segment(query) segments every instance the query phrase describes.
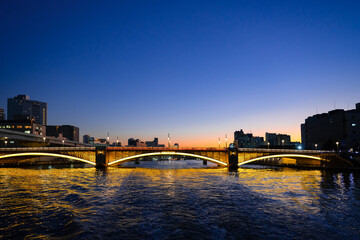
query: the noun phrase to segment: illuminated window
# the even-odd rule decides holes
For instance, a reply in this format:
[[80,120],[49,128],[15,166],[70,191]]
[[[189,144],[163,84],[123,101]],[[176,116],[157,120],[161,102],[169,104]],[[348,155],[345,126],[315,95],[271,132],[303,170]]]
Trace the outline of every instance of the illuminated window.
[[23,128],[23,126],[17,126],[17,128]]
[[11,128],[8,124],[6,127],[7,128]]
[[352,127],[355,127],[357,125],[354,123],[353,122]]
[[26,130],[25,133],[30,134],[30,130]]

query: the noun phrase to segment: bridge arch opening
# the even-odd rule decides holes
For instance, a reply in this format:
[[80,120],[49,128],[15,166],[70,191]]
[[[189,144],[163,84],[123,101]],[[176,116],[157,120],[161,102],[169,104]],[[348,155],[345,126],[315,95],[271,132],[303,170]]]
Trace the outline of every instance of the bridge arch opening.
[[140,154],[123,158],[119,159],[113,161],[108,164],[109,166],[114,165],[118,165],[122,163],[134,160],[145,157],[156,156],[165,156],[163,155],[170,156],[186,156],[204,160],[215,163],[222,166],[227,166],[227,163],[211,158],[195,154],[179,152],[153,152],[155,153],[150,153]]
[[43,156],[50,157],[55,157],[64,158],[72,160],[74,160],[86,163],[93,165],[97,165],[95,163],[88,160],[72,156],[60,154],[50,153],[42,153],[34,152],[30,152],[28,153],[18,153],[3,155],[0,156],[0,159],[4,159],[6,158],[30,156],[39,157]]
[[299,154],[279,154],[275,155],[270,155],[259,157],[242,162],[237,165],[239,166],[244,165],[249,163],[272,158],[298,158],[315,160],[320,161],[326,162],[328,160],[323,159],[319,157],[307,155]]

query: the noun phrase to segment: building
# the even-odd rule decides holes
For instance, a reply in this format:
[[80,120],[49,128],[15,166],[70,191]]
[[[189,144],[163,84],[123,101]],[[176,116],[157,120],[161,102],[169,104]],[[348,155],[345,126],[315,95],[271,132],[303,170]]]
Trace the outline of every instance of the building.
[[271,133],[266,132],[265,134],[265,138],[266,144],[267,145],[270,147],[280,147],[278,146],[286,147],[284,146],[290,147],[294,147],[294,145],[291,141],[291,139],[290,135],[285,134],[281,134]]
[[264,143],[264,138],[262,137],[252,137],[250,141],[250,144],[251,148],[257,148],[261,147]]
[[318,114],[308,117],[302,125],[301,123],[301,135],[303,147],[307,149],[315,149],[334,150],[338,149],[359,150],[360,144],[360,103],[357,103],[355,109],[346,111],[342,109],[337,109],[326,113]]
[[47,103],[33,100],[30,100],[30,97],[26,95],[19,95],[13,98],[8,98],[7,115],[8,120],[21,120],[28,119],[33,120],[35,123],[46,126],[47,122]]
[[158,138],[154,138],[154,140],[152,141],[147,141],[145,142],[147,147],[159,147],[158,140]]
[[128,147],[146,147],[146,143],[143,142],[138,139],[135,140],[134,138],[130,138],[129,140],[128,138]]
[[89,136],[91,135],[83,135],[83,143],[88,144],[94,145],[95,139],[96,138]]
[[28,134],[33,134],[37,135],[46,136],[46,127],[40,124],[35,123],[34,120],[25,119],[23,120],[4,120],[0,121],[0,129],[2,129],[20,132]]
[[242,129],[239,131],[235,131],[234,134],[234,141],[238,143],[237,144],[239,148],[257,148],[262,146],[263,144],[263,137],[257,137],[250,133],[246,134],[244,133]]
[[290,135],[282,134],[277,134],[277,146],[287,146],[291,145],[291,139]]
[[68,125],[60,125],[62,126],[54,125],[55,126],[48,125],[50,126],[46,126],[46,132],[47,136],[58,137],[56,138],[62,137],[68,140],[76,142],[79,142],[79,128],[74,126]]
[[5,120],[5,116],[4,109],[1,109],[0,107],[0,121],[3,120]]
[[277,138],[277,134],[275,133],[270,133],[266,132],[265,135],[265,140],[267,145],[272,146],[277,146],[278,141]]
[[251,144],[251,140],[252,134],[245,134],[242,129],[239,131],[235,131],[234,134],[234,141],[237,142],[239,148],[249,148]]

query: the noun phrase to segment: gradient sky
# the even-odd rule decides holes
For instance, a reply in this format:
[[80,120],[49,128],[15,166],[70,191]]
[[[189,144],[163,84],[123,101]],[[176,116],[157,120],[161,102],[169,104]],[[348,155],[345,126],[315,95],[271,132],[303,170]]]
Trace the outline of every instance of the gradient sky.
[[0,1],[0,108],[6,108],[8,98],[27,93],[31,99],[48,102],[48,124],[68,124],[78,126],[81,133],[104,138],[109,131],[112,141],[118,136],[124,145],[130,137],[151,140],[158,136],[161,143],[166,143],[168,132],[172,137],[172,143],[178,142],[182,146],[216,146],[220,136],[223,144],[225,132],[232,141],[234,131],[240,129],[263,137],[266,131],[290,134],[295,142],[300,140],[300,125],[308,116],[337,108],[352,109],[360,99],[360,1],[303,0],[299,1],[168,1]]

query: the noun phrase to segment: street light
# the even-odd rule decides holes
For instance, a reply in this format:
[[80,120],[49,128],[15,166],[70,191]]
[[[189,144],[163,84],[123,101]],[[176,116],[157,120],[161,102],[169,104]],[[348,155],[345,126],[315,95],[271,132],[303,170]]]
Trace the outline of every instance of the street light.
[[317,151],[318,144],[315,144],[315,147]]
[[168,146],[170,149],[171,144],[170,133],[168,133]]
[[227,140],[227,134],[225,134],[226,146],[227,149],[227,142],[228,138]]
[[46,137],[43,137],[44,144],[44,148],[45,146]]
[[339,149],[338,150],[339,142],[336,142],[337,148],[337,152]]
[[270,142],[267,142],[268,150],[269,148]]
[[284,140],[282,140],[283,150],[284,148]]
[[64,146],[64,142],[66,141],[62,140],[63,148]]
[[7,142],[5,139],[4,144],[5,142],[5,149],[7,146],[8,140]]

